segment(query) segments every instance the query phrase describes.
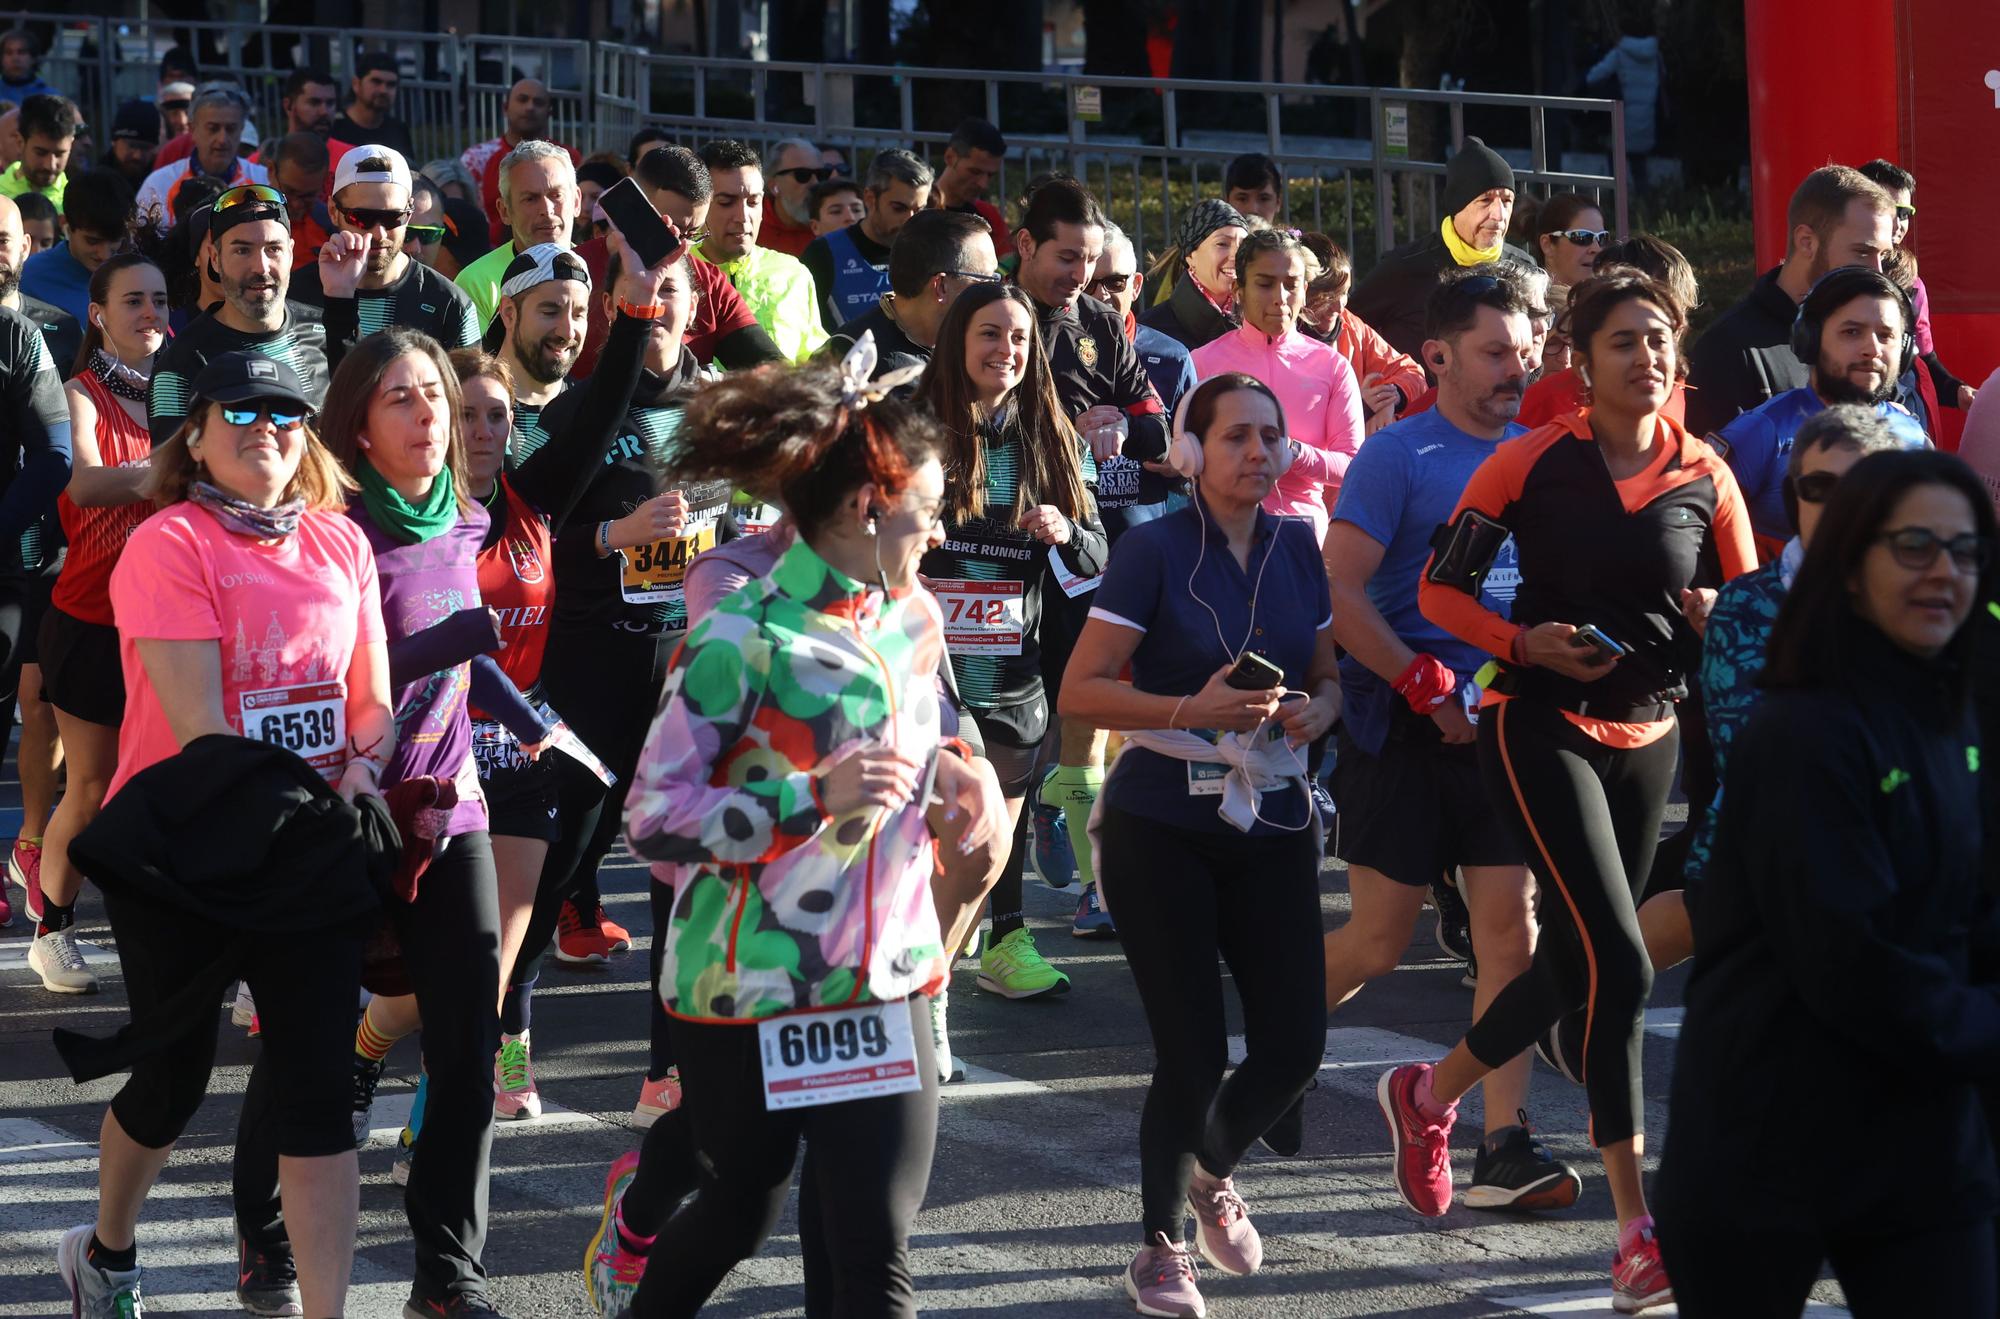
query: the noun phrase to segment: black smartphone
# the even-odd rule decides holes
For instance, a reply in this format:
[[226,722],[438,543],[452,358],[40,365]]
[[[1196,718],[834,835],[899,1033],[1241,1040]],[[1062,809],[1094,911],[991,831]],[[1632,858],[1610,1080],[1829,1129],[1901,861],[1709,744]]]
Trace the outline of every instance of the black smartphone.
[[1225,678],[1225,684],[1234,689],[1250,691],[1266,691],[1283,684],[1283,671],[1270,661],[1250,651],[1244,651]]
[[1596,651],[1600,658],[1608,662],[1622,657],[1628,653],[1628,649],[1604,634],[1592,624],[1586,624],[1576,630],[1572,638],[1573,644],[1586,645]]
[[599,202],[611,223],[626,239],[647,268],[659,265],[678,250],[682,241],[667,225],[647,198],[634,178],[626,177],[601,193]]

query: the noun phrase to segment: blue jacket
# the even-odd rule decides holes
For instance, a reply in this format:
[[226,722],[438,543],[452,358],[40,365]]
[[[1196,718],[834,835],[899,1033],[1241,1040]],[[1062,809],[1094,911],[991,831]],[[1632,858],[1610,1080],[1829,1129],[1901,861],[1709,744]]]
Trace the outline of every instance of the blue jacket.
[[[1766,403],[1733,419],[1709,439],[1730,464],[1750,512],[1753,529],[1758,536],[1783,541],[1793,534],[1783,504],[1783,484],[1794,437],[1802,422],[1826,406],[1809,384],[1771,397]],[[1877,415],[1884,417],[1897,437],[1909,448],[1930,448],[1929,440],[1917,418],[1899,404],[1888,402],[1876,406]]]

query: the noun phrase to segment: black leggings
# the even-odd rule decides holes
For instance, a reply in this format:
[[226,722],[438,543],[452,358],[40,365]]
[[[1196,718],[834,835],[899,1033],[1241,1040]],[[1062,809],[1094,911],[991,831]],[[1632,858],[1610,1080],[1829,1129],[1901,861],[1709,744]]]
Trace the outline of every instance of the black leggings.
[[[694,1315],[736,1264],[758,1252],[783,1210],[803,1137],[815,1171],[801,1192],[819,1197],[817,1235],[824,1238],[831,1265],[832,1314],[840,1319],[903,1319],[917,1312],[908,1256],[909,1231],[927,1188],[936,1136],[937,1086],[926,998],[914,995],[908,1001],[921,1091],[776,1112],[763,1107],[757,1028],[747,1025],[707,1025],[674,1020],[671,1026],[686,1088],[683,1106],[653,1128],[685,1115],[699,1167],[698,1190],[661,1228],[630,1311],[638,1319]],[[649,1133],[644,1159],[652,1157],[655,1138]],[[659,1137],[671,1149],[671,1134]]]
[[[248,983],[258,1006],[263,1043],[249,1082],[251,1093],[265,1095],[274,1111],[268,1120],[240,1125],[236,1160],[267,1161],[275,1174],[277,1156],[317,1157],[352,1149],[350,1108],[352,1044],[364,935],[359,927],[341,931],[290,932],[257,939],[237,973]],[[210,922],[115,889],[103,894],[130,1002],[138,1004],[168,1000],[217,957],[216,931]],[[217,1046],[217,1022],[206,1014],[168,1047],[137,1062],[109,1107],[134,1142],[152,1149],[166,1148],[179,1138],[206,1095]]]
[[[1301,1097],[1324,1057],[1326,1019],[1316,837],[1310,831],[1268,836],[1190,831],[1111,808],[1103,809],[1098,867],[1102,899],[1115,920],[1155,1045],[1156,1065],[1140,1121],[1144,1236],[1182,1240],[1187,1189],[1196,1159],[1214,1176],[1230,1176],[1248,1147]],[[1228,962],[1242,1005],[1247,1054],[1225,1081],[1227,1030],[1218,953]]]
[[[485,1295],[486,1277],[481,1261],[488,1214],[488,1183],[493,1122],[493,1058],[498,1048],[499,904],[490,837],[481,831],[453,836],[421,877],[416,902],[388,904],[423,1021],[423,1059],[428,1080],[422,1136],[405,1195],[406,1213],[415,1247],[417,1290],[428,1299],[442,1299],[451,1294]],[[268,1247],[286,1239],[277,1212],[276,1160],[252,1166],[239,1148],[234,1189],[237,1223],[249,1241]],[[345,1042],[339,1052],[343,1106],[351,1092],[355,995],[350,990],[345,1005]],[[259,1093],[254,1074],[241,1121],[247,1130],[261,1120],[268,1097]]]
[[1797,1319],[1824,1263],[1830,1262],[1855,1319],[1924,1315],[1985,1316],[1996,1314],[1996,1260],[1993,1222],[1985,1220],[1901,1236],[1831,1236],[1813,1231],[1787,1231],[1764,1225],[1744,1231],[1725,1224],[1681,1232],[1669,1221],[1659,1225],[1660,1244],[1681,1316],[1695,1319]]
[[[557,776],[559,839],[549,848],[512,983],[517,986],[534,983],[556,928],[563,903],[595,890],[597,869],[619,841],[626,794],[663,690],[672,649],[680,636],[632,636],[610,632],[587,640],[562,631],[551,631],[541,681],[554,709],[618,778],[610,787],[567,756],[558,757]],[[655,994],[651,1011],[649,1077],[662,1077],[673,1060],[665,1015]],[[664,941],[664,925],[655,925],[655,949]]]
[[1541,911],[1545,929],[1529,969],[1500,992],[1464,1037],[1469,1051],[1486,1066],[1499,1067],[1531,1045],[1551,1025],[1577,1006],[1588,1006],[1583,1070],[1594,1144],[1601,1147],[1634,1137],[1643,1111],[1641,1066],[1644,1013],[1654,976],[1637,924],[1636,903],[1652,864],[1677,755],[1677,728],[1644,747],[1617,750],[1590,738],[1553,705],[1517,697],[1484,714],[1478,726],[1478,752],[1487,789],[1519,825],[1522,843],[1546,888]]

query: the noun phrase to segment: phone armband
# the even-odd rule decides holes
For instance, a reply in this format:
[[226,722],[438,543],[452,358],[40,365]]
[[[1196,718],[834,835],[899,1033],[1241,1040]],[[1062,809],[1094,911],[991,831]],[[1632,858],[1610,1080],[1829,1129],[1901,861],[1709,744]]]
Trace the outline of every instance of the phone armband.
[[1476,510],[1467,508],[1453,522],[1439,526],[1430,540],[1434,555],[1427,576],[1432,582],[1476,595],[1495,557],[1511,533],[1505,526]]

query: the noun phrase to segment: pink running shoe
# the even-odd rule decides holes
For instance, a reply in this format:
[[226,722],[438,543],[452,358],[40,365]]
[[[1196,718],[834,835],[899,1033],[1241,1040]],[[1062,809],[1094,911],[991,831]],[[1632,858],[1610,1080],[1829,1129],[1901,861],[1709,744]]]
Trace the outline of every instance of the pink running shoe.
[[678,1070],[671,1067],[661,1079],[644,1078],[640,1095],[630,1119],[630,1126],[636,1130],[646,1131],[662,1116],[680,1106],[682,1094]]
[[599,1228],[588,1249],[585,1264],[586,1289],[593,1309],[599,1314],[615,1316],[624,1313],[645,1271],[647,1256],[628,1249],[618,1229],[618,1211],[624,1191],[636,1174],[640,1161],[640,1152],[632,1151],[619,1157],[607,1173],[604,1206]]
[[1260,1267],[1263,1254],[1260,1236],[1249,1218],[1245,1203],[1234,1187],[1232,1178],[1212,1179],[1197,1167],[1188,1189],[1188,1205],[1197,1225],[1196,1242],[1200,1255],[1213,1267],[1230,1276],[1248,1276]]
[[1632,1314],[1670,1303],[1673,1299],[1672,1286],[1661,1258],[1660,1249],[1652,1228],[1648,1225],[1640,1229],[1639,1237],[1629,1252],[1621,1252],[1615,1257],[1611,1272],[1613,1287],[1613,1310],[1621,1314]]
[[1397,1185],[1402,1198],[1414,1212],[1429,1218],[1443,1217],[1451,1205],[1453,1189],[1449,1137],[1456,1118],[1455,1105],[1437,1121],[1421,1113],[1415,1098],[1416,1082],[1432,1072],[1429,1064],[1407,1064],[1385,1072],[1378,1082],[1378,1101],[1388,1123],[1393,1144]]
[[1170,1243],[1164,1233],[1155,1232],[1151,1244],[1139,1251],[1124,1274],[1124,1285],[1140,1314],[1168,1319],[1205,1319],[1205,1303],[1198,1289],[1198,1271],[1193,1257],[1183,1244]]
[[[42,854],[41,844],[17,837],[12,844],[7,863],[7,878],[23,889],[22,911],[33,921],[39,922],[42,914],[38,911],[40,891],[39,882]],[[0,928],[11,923],[11,908],[6,899],[4,887],[0,887],[0,919]]]

